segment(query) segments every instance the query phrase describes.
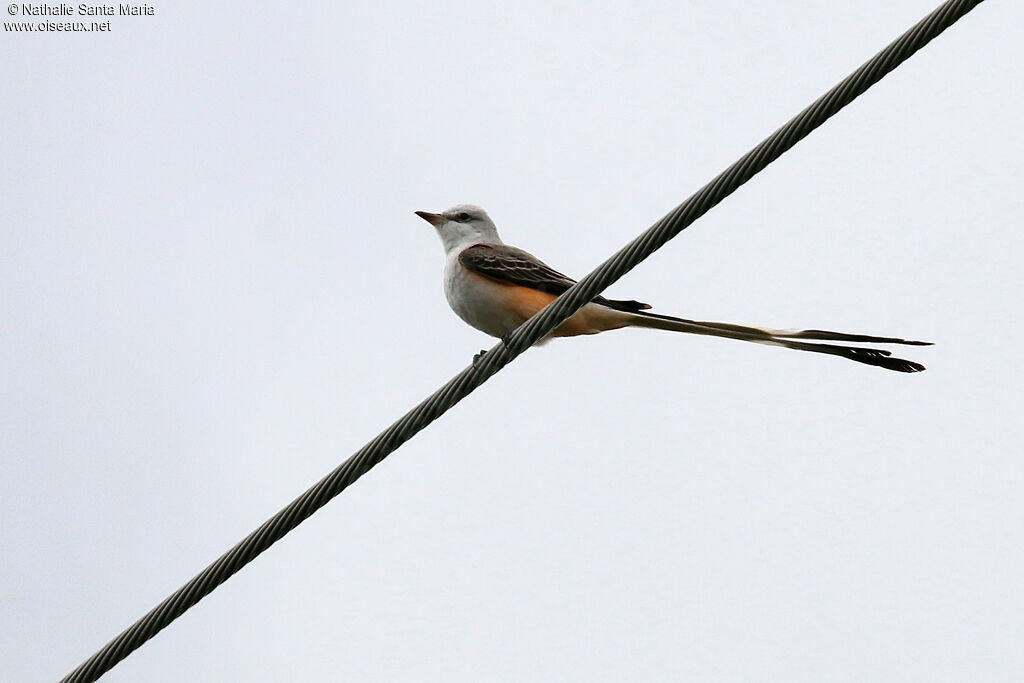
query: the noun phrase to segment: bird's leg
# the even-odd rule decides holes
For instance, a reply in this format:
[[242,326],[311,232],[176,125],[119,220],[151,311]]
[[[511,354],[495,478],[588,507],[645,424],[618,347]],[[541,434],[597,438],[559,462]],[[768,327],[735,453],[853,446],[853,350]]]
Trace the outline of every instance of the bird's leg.
[[[507,349],[511,350],[511,346],[512,332],[510,332],[500,337],[501,341]],[[482,350],[473,357],[473,365],[476,366],[480,359],[488,350]]]

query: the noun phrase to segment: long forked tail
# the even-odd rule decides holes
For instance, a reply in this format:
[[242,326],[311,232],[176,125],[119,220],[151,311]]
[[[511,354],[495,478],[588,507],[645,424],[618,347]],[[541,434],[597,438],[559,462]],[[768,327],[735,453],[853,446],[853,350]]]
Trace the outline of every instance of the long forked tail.
[[780,330],[716,322],[696,321],[645,312],[635,312],[630,324],[636,326],[728,338],[839,356],[858,362],[900,372],[911,373],[923,371],[925,367],[919,363],[895,357],[888,350],[874,348],[801,341],[799,340],[815,340],[866,343],[884,343],[923,346],[932,343],[898,338],[844,333],[822,330]]

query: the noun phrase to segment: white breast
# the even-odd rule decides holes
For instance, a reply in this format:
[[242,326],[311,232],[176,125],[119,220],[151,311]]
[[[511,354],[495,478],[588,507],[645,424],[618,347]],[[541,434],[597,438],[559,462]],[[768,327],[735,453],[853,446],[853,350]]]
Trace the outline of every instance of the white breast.
[[502,300],[501,291],[502,286],[487,279],[469,272],[458,259],[458,252],[448,254],[444,271],[444,289],[447,300],[453,311],[468,324],[492,336],[500,338],[512,331],[525,320],[499,304]]

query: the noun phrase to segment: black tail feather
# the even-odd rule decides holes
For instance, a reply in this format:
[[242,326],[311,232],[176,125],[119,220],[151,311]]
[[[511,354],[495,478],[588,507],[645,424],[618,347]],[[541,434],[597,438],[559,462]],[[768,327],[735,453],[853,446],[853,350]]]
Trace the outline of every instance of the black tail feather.
[[891,352],[882,349],[813,342],[797,341],[803,339],[852,342],[889,343],[922,346],[932,343],[898,338],[843,333],[824,330],[777,330],[727,323],[696,321],[643,311],[637,313],[637,324],[644,326],[698,334],[716,336],[838,356],[862,363],[898,372],[915,373],[926,369],[922,364],[905,359],[892,357]]
[[893,357],[889,351],[881,349],[799,342],[788,340],[779,340],[780,344],[789,348],[840,356],[858,362],[904,373],[915,373],[925,370],[925,366],[919,363],[901,358]]
[[802,330],[792,334],[778,335],[788,338],[796,338],[837,341],[872,343],[887,343],[920,346],[932,345],[932,342],[909,340],[898,338],[874,336],[870,335],[852,334],[823,330]]

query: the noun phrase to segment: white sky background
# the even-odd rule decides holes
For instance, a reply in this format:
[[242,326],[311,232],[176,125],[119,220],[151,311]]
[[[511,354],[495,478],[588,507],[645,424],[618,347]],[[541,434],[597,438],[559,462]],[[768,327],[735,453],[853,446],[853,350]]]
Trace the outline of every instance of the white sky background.
[[[494,343],[450,313],[439,285],[443,254],[432,228],[411,213],[469,201],[487,207],[507,240],[580,277],[931,10],[937,0],[762,3],[716,2],[597,5],[312,3],[300,14],[279,3],[157,3],[154,18],[113,18],[111,34],[3,34],[0,392],[2,467],[0,679],[49,681],[64,675]],[[368,680],[1020,681],[1024,676],[1020,337],[1022,191],[1020,2],[984,4],[612,288],[610,295],[651,301],[657,311],[708,319],[918,337],[938,344],[904,353],[930,367],[915,377],[806,353],[638,329],[557,342],[527,353],[107,675],[107,681]]]

